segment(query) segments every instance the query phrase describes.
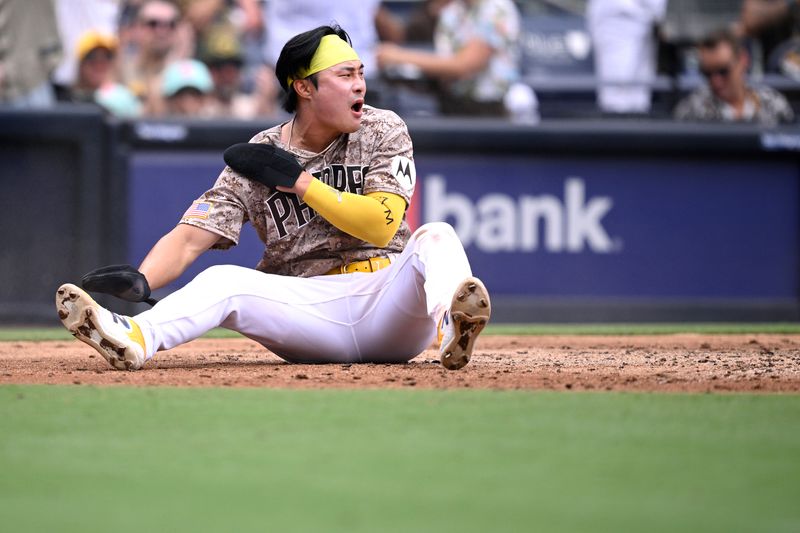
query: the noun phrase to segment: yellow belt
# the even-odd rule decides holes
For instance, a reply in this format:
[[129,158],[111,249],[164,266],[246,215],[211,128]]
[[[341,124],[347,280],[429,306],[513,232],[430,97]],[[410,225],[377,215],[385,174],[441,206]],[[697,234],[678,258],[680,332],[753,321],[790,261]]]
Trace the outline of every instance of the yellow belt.
[[377,257],[366,260],[353,262],[336,267],[325,273],[325,275],[330,275],[343,274],[355,272],[374,272],[390,265],[390,259],[383,257]]

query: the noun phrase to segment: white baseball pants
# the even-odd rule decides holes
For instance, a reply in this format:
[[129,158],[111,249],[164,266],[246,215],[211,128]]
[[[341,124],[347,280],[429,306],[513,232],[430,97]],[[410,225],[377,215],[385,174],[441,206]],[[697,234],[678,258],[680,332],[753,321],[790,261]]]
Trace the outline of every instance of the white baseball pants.
[[438,319],[449,306],[457,285],[472,273],[463,247],[452,227],[445,223],[437,222],[423,225],[412,235],[405,249],[388,267],[373,273],[359,273],[301,278],[273,275],[242,267],[227,265],[210,267],[183,288],[166,297],[151,309],[133,317],[144,333],[148,359],[160,350],[169,349],[194,339],[219,326],[236,331],[256,341],[287,361],[309,363],[377,362],[384,363],[406,362],[428,348],[434,338]]

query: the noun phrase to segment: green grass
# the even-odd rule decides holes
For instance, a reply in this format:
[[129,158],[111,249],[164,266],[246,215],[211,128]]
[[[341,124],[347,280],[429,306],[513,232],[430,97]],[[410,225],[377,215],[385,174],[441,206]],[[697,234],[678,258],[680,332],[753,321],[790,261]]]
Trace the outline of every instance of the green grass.
[[[689,333],[718,334],[768,333],[781,334],[800,334],[800,323],[655,323],[651,324],[489,324],[484,334],[493,335],[639,335]],[[67,340],[73,337],[62,327],[44,328],[19,328],[0,328],[0,341],[34,341]],[[241,337],[238,333],[223,329],[214,329],[205,336],[211,338],[230,338]]]
[[671,395],[466,391],[320,391],[0,386],[0,517],[3,531],[111,531],[120,532],[165,531],[412,531],[675,532],[796,532],[800,525],[800,395]]

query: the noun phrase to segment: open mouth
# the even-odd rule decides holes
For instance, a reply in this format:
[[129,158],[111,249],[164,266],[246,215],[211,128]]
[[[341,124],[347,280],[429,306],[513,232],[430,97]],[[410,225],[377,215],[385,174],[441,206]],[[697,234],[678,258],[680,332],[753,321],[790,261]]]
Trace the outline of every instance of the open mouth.
[[364,105],[362,101],[361,101],[354,103],[351,107],[351,108],[354,112],[359,113],[362,111]]

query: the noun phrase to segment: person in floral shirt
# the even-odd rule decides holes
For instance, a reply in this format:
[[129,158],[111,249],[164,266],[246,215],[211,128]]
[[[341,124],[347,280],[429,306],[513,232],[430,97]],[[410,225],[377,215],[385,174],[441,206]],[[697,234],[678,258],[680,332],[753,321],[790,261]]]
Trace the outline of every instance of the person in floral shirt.
[[400,47],[392,44],[383,44],[378,47],[376,57],[381,68],[404,64],[416,66],[425,76],[437,80],[440,91],[440,107],[443,114],[488,115],[501,115],[505,113],[503,99],[510,86],[520,79],[519,49],[520,15],[512,0],[451,0],[441,11],[434,37],[435,52]]
[[674,112],[675,119],[689,121],[730,122],[749,122],[767,126],[773,126],[794,121],[794,114],[791,107],[783,95],[770,87],[762,86],[750,86],[747,82],[748,54],[738,39],[729,31],[721,31],[713,34],[701,42],[698,50],[700,70],[708,82],[706,86],[697,89],[679,103]]

